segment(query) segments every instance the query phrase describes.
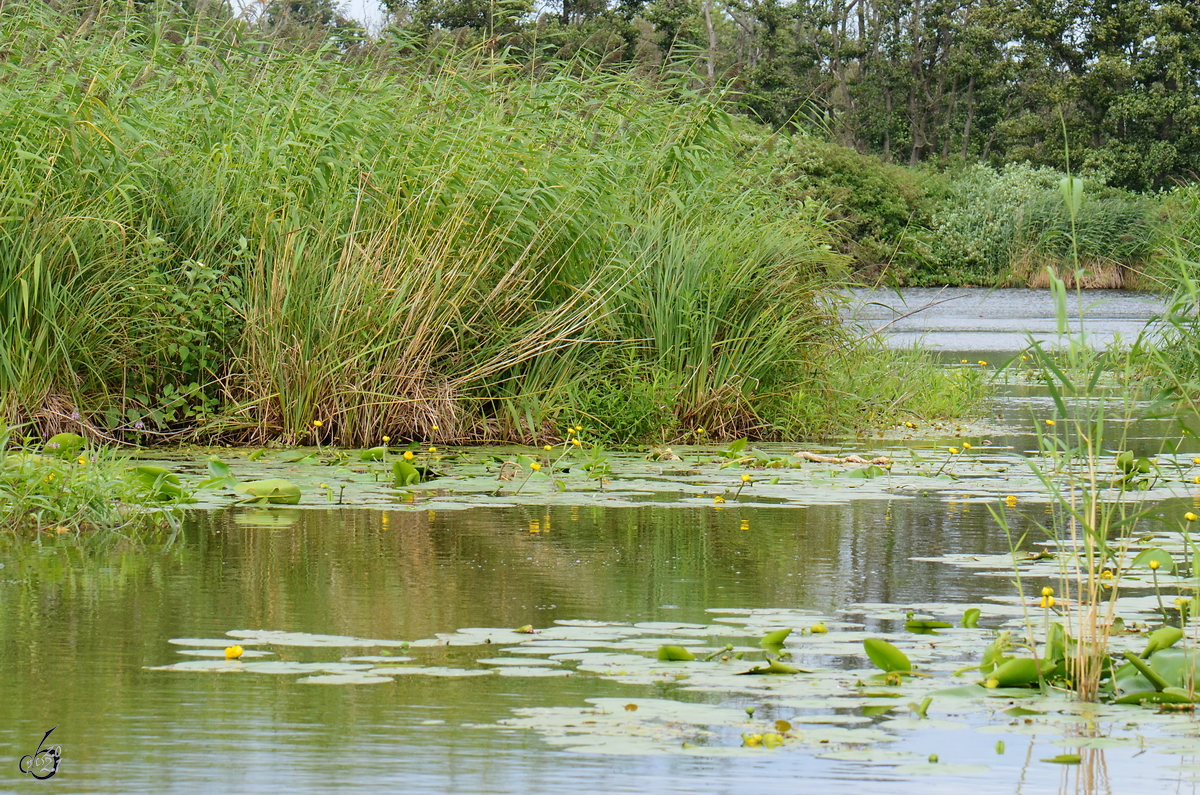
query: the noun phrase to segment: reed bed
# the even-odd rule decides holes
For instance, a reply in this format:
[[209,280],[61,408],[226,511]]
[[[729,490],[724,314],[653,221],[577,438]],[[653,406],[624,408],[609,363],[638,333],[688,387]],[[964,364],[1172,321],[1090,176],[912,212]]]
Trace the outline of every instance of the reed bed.
[[854,347],[825,299],[842,272],[825,206],[783,202],[770,191],[770,159],[725,110],[720,94],[691,92],[685,78],[614,71],[577,62],[541,63],[536,71],[485,49],[414,61],[380,44],[351,52],[264,38],[238,22],[181,21],[162,12],[105,4],[80,12],[19,0],[0,6],[6,45],[0,64],[0,313],[0,418],[44,435],[64,430],[137,442],[186,438],[247,442],[374,444],[382,435],[445,442],[549,439],[563,421],[587,419],[619,436],[632,427],[625,396],[637,391],[661,414],[657,435],[704,424],[718,433],[770,436],[786,426],[780,396],[825,389],[824,363]]

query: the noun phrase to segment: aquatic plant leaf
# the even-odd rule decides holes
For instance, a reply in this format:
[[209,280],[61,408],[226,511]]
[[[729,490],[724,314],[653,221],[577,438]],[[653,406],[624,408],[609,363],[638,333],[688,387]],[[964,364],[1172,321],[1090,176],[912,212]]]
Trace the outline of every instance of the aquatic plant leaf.
[[242,483],[232,488],[235,493],[247,495],[246,502],[254,502],[262,504],[298,504],[301,498],[301,491],[298,487],[286,480],[277,478]]
[[148,491],[151,499],[165,500],[186,498],[187,493],[182,486],[178,475],[160,466],[150,465],[139,465],[132,468],[133,480],[140,486]]
[[386,455],[387,449],[384,445],[367,449],[361,452],[359,456],[359,461],[382,461]]
[[952,623],[936,620],[911,619],[904,622],[905,629],[911,632],[923,634],[937,634],[933,630],[952,627]]
[[771,632],[765,635],[760,641],[759,645],[763,647],[774,647],[781,646],[792,631],[791,627]]
[[1183,638],[1183,631],[1177,627],[1167,626],[1150,633],[1147,637],[1147,646],[1140,656],[1142,659],[1146,659],[1156,652],[1170,647]]
[[67,432],[54,435],[47,440],[42,449],[45,454],[65,459],[77,456],[86,444],[86,440],[78,434]]
[[1035,660],[1031,658],[1015,658],[1007,661],[1000,665],[988,676],[987,684],[993,687],[1019,687],[1032,684],[1038,681],[1040,677],[1050,672],[1056,664],[1048,660]]
[[657,659],[661,661],[693,661],[696,659],[694,654],[685,648],[680,646],[666,645],[659,648],[657,654]]
[[1131,568],[1150,568],[1151,561],[1156,561],[1160,570],[1169,573],[1174,573],[1176,566],[1173,557],[1163,549],[1155,547],[1142,550],[1133,560],[1130,564]]
[[1005,653],[1011,648],[1011,633],[1006,630],[1001,632],[993,642],[986,647],[983,653],[979,670],[985,675],[990,674],[996,667],[1004,662],[1007,658]]
[[1039,761],[1057,764],[1072,765],[1080,764],[1082,757],[1078,754],[1061,754],[1053,757],[1045,758],[1041,758]]
[[414,485],[420,483],[422,479],[420,471],[406,460],[401,458],[394,461],[392,465],[394,480],[394,487],[401,488]]
[[978,628],[978,621],[981,615],[981,610],[978,608],[970,608],[964,612],[963,616],[960,622],[960,626],[964,628]]
[[873,664],[885,672],[906,671],[912,671],[912,664],[908,657],[899,649],[888,641],[877,638],[868,638],[863,640],[863,646],[866,654]]
[[782,675],[806,673],[810,672],[782,663],[775,659],[770,659],[767,666],[757,666],[741,673],[738,675]]

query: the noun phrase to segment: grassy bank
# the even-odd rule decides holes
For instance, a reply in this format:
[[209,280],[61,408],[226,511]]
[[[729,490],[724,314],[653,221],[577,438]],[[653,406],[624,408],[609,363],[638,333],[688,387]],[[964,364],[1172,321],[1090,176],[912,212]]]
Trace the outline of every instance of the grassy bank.
[[[772,154],[747,140],[715,95],[689,92],[686,80],[554,62],[531,71],[482,50],[435,60],[403,60],[385,46],[353,53],[298,50],[282,39],[261,39],[236,21],[215,27],[105,6],[95,15],[60,14],[41,3],[7,3],[0,14],[9,42],[0,69],[5,134],[0,139],[0,309],[11,321],[0,328],[0,417],[42,437],[65,430],[138,443],[186,438],[244,442],[370,444],[384,435],[447,441],[554,439],[562,422],[585,421],[613,440],[666,439],[701,425],[717,436],[817,434],[879,418],[878,403],[894,415],[926,411],[905,393],[870,399],[838,389],[835,367],[861,345],[841,329],[827,297],[845,269],[824,204],[789,202],[775,190]],[[793,413],[799,394],[828,410]],[[882,370],[909,366],[873,348]]]

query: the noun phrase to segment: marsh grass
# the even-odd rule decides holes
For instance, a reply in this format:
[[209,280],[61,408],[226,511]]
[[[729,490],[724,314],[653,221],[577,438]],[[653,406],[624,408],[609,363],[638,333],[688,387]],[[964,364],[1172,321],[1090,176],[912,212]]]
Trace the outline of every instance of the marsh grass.
[[69,455],[59,455],[28,438],[14,439],[9,428],[0,426],[0,529],[38,537],[106,531],[107,535],[120,537],[174,526],[170,513],[130,476],[127,458],[109,448],[88,447]]
[[[0,66],[0,169],[0,308],[15,321],[0,328],[0,415],[46,436],[66,429],[130,441],[193,439],[372,446],[383,436],[439,442],[538,441],[566,417],[590,411],[619,440],[705,425],[716,435],[770,435],[862,415],[851,407],[832,405],[824,423],[791,421],[786,399],[822,380],[826,364],[856,348],[823,298],[841,278],[845,259],[831,251],[832,225],[820,203],[787,203],[773,191],[766,135],[733,120],[719,91],[693,92],[684,74],[637,74],[573,61],[521,63],[487,47],[414,56],[386,41],[343,50],[265,38],[240,23],[196,19],[185,25],[153,4],[103,4],[83,17],[47,4],[17,1],[0,6],[8,47]],[[621,379],[655,407],[651,422],[629,422],[600,387],[616,361]],[[826,399],[855,401],[852,390],[832,388]]]

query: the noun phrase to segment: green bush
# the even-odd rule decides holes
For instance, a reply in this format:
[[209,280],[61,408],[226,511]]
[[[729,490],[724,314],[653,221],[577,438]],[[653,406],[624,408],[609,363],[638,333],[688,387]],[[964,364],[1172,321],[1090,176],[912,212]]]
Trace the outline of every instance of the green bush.
[[815,201],[826,205],[837,222],[841,250],[853,257],[855,269],[862,275],[871,275],[888,267],[894,262],[907,262],[927,256],[925,241],[917,232],[927,227],[947,188],[942,178],[937,174],[886,163],[874,156],[861,154],[852,149],[808,136],[781,136],[774,149],[774,177],[781,194],[792,202]]

